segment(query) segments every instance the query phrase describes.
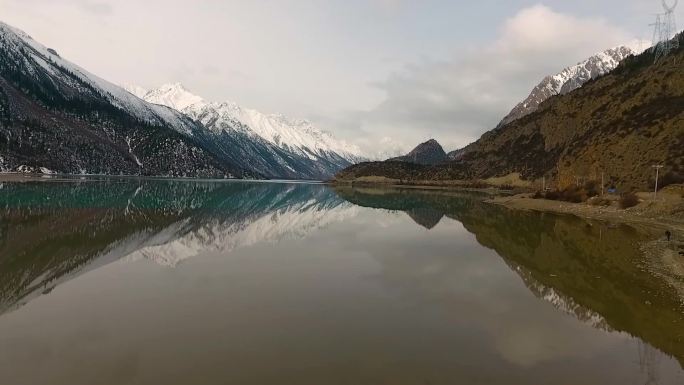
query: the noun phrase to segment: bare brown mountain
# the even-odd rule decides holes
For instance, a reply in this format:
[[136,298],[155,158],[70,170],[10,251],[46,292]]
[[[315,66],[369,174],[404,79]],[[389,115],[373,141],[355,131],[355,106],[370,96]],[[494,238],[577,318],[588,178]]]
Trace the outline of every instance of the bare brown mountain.
[[[602,172],[608,181],[623,189],[649,189],[655,177],[651,165],[658,164],[666,165],[663,174],[668,180],[684,179],[684,49],[680,48],[668,57],[655,63],[653,52],[648,51],[638,56],[627,57],[613,72],[588,82],[582,87],[567,94],[552,97],[540,105],[537,111],[486,133],[477,141],[463,149],[458,160],[434,166],[407,165],[399,162],[377,163],[363,163],[349,168],[338,174],[338,181],[371,180],[376,177],[406,181],[484,180],[492,178],[515,175],[525,182],[532,182],[545,177],[562,187],[575,182],[577,177],[600,180]],[[681,33],[677,38],[684,41]]]

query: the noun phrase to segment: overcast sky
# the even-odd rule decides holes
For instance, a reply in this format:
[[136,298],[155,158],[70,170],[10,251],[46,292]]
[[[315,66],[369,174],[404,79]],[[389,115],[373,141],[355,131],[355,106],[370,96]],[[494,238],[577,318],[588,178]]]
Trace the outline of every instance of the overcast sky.
[[[546,1],[502,0],[174,0],[0,0],[0,20],[22,29],[69,60],[117,84],[131,83],[150,88],[176,81],[209,100],[228,100],[266,112],[278,112],[312,120],[320,127],[371,152],[392,148],[410,149],[419,142],[435,137],[449,150],[463,146],[491,128],[545,76],[605,49],[642,38],[650,40],[652,33],[648,25],[662,9],[658,0],[553,0]],[[684,22],[682,9],[677,10],[678,19]]]

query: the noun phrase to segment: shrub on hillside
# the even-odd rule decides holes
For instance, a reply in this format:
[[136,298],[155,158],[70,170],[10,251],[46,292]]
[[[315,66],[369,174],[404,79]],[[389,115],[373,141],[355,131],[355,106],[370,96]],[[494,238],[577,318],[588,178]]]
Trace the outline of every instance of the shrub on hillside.
[[[565,202],[580,203],[585,202],[590,197],[586,190],[582,187],[570,186],[560,191],[549,191],[544,194],[544,198],[548,200],[567,201]],[[537,193],[540,195],[542,193]]]
[[575,186],[569,186],[560,192],[560,200],[575,203],[581,203],[586,201],[589,197],[587,191],[583,188]]
[[592,180],[588,180],[584,185],[584,189],[586,192],[588,197],[595,197],[599,195],[600,193],[601,186],[599,182]]
[[641,202],[640,201],[637,195],[633,193],[627,193],[622,196],[619,202],[621,208],[624,209],[630,208],[635,206],[639,204]]
[[545,195],[545,199],[550,200],[559,200],[560,198],[560,193],[557,191],[547,191]]
[[482,181],[478,180],[474,180],[463,184],[462,187],[474,189],[484,189],[492,187],[492,186]]

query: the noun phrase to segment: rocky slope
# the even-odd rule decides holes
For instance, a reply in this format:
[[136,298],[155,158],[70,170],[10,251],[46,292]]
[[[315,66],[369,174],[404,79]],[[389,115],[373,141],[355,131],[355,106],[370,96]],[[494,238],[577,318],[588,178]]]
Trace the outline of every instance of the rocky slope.
[[170,107],[203,124],[221,140],[230,140],[235,137],[251,142],[252,150],[249,164],[256,165],[259,172],[271,177],[283,177],[313,179],[325,179],[331,177],[336,172],[363,159],[358,147],[336,139],[329,133],[319,130],[306,120],[292,119],[279,114],[267,115],[255,110],[245,108],[233,102],[208,102],[199,96],[192,94],[180,83],[165,85],[150,91],[134,86],[126,87],[129,91],[151,103]]
[[[545,77],[531,92],[526,99],[517,104],[506,117],[504,117],[497,127],[501,127],[536,111],[543,102],[554,96],[567,94],[584,85],[589,81],[604,75],[615,69],[621,61],[630,56],[637,54],[634,50],[626,46],[619,46],[599,53],[573,66],[568,67],[556,74]],[[458,160],[463,154],[463,148],[448,153],[449,160]]]
[[458,159],[441,165],[417,167],[399,163],[363,163],[349,168],[338,174],[338,180],[345,181],[376,177],[420,181],[431,181],[487,179],[515,175],[527,183],[532,183],[544,177],[554,186],[564,187],[574,183],[577,178],[600,180],[603,173],[607,181],[621,189],[649,189],[654,179],[652,164],[661,164],[666,166],[661,175],[670,180],[681,179],[684,171],[684,71],[681,64],[684,59],[684,49],[680,48],[665,60],[655,63],[652,51],[626,58],[613,72],[588,82],[582,87],[567,94],[554,97],[541,104],[535,112],[484,134],[479,140],[460,151]]
[[407,155],[390,159],[390,161],[394,161],[409,162],[424,165],[435,165],[447,160],[447,154],[439,143],[436,140],[432,139],[419,145]]
[[621,61],[635,53],[631,48],[624,46],[620,46],[597,54],[573,66],[567,68],[557,74],[545,77],[532,91],[528,97],[513,108],[513,110],[501,121],[500,127],[529,114],[537,110],[542,103],[553,96],[566,94],[579,88],[590,80],[595,79],[608,73],[617,67]]

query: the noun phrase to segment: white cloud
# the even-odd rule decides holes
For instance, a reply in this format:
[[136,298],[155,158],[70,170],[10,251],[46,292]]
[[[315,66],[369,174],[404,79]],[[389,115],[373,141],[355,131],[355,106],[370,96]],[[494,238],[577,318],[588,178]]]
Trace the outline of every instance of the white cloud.
[[402,142],[406,150],[431,137],[438,139],[446,148],[452,150],[465,145],[496,125],[516,103],[523,99],[544,76],[557,72],[598,52],[634,40],[630,34],[602,19],[582,18],[560,13],[541,4],[522,10],[504,22],[499,31],[497,39],[484,46],[454,53],[452,60],[442,62],[426,61],[410,66],[375,85],[386,94],[385,100],[372,110],[357,114],[357,127],[377,143],[384,137],[396,138],[395,142]]

